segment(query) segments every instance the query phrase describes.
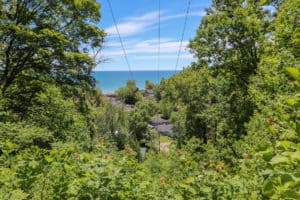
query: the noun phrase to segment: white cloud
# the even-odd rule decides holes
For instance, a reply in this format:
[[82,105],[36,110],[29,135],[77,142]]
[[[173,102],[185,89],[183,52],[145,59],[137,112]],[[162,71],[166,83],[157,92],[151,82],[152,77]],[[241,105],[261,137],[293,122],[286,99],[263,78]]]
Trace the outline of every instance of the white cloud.
[[[154,40],[148,40],[137,42],[131,43],[131,45],[127,45],[126,48],[126,52],[128,55],[135,54],[153,54],[158,52],[158,43],[157,39],[152,39]],[[162,54],[169,53],[177,53],[179,49],[180,45],[180,42],[176,41],[171,41],[170,39],[166,38],[162,38],[161,40],[160,47],[160,51]],[[114,48],[112,49],[105,49],[102,54],[102,56],[107,57],[119,56],[123,55],[123,52],[121,48]],[[184,52],[184,50],[187,46],[189,42],[190,41],[183,41],[182,46]]]
[[[180,13],[182,14],[169,15],[161,17],[162,22],[163,21],[175,19],[184,17],[187,15],[184,13]],[[198,12],[190,12],[189,14],[190,18],[191,16],[195,16],[202,17],[206,15],[205,11],[200,11]]]
[[[138,33],[139,33],[145,29],[149,24],[144,22],[138,23],[130,22],[126,22],[124,23],[118,24],[118,28],[121,35],[121,36],[125,36],[132,35]],[[117,32],[115,26],[112,26],[106,29],[105,30],[108,35],[113,35],[113,36],[117,35]]]
[[190,15],[193,16],[198,16],[202,17],[206,15],[206,12],[204,11],[200,11],[198,12],[191,12]]
[[[154,19],[158,19],[157,18],[159,14],[157,11],[152,11],[154,12],[150,12],[143,14],[145,15],[140,16],[136,16],[126,17],[125,20],[132,21],[149,21]],[[163,12],[162,10],[161,15]]]
[[[158,13],[159,12],[155,11],[154,12],[150,12],[146,13],[141,16],[133,16],[124,18],[120,20],[121,22],[117,24],[118,29],[120,33],[121,37],[125,37],[138,34],[152,29],[157,27],[158,19]],[[174,14],[172,15],[167,15],[165,11],[161,11],[161,22],[162,22],[179,18],[185,17],[185,13]],[[109,36],[113,36],[113,37],[117,36],[117,31],[115,25],[112,25],[106,28],[105,27],[105,31],[108,35]],[[205,15],[205,11],[200,11],[198,12],[192,12],[188,15],[191,16],[197,16],[201,17]]]
[[[141,16],[129,17],[122,19],[123,22],[117,24],[118,29],[122,37],[128,36],[143,32],[149,28],[149,26],[153,25],[156,23],[155,20],[157,18],[158,14],[157,12],[148,12],[150,13],[145,13],[145,14]],[[105,29],[105,32],[109,34],[108,35],[116,36],[117,35],[117,31],[115,26],[113,25]]]
[[[157,11],[145,13],[140,16],[130,16],[119,20],[117,25],[120,32],[127,55],[131,65],[136,66],[144,66],[149,65],[149,69],[153,68],[153,66],[150,67],[151,63],[157,61],[158,45],[158,40],[157,38],[145,40],[141,39],[144,35],[146,31],[157,29],[158,21],[158,13]],[[102,59],[106,59],[109,61],[103,66],[108,66],[112,67],[119,65],[124,67],[124,54],[117,36],[116,28],[113,24],[105,29],[108,35],[104,44],[104,48],[100,55]],[[178,39],[168,38],[160,38],[160,58],[162,66],[169,67],[176,61],[177,56],[180,45],[180,41]],[[188,40],[182,42],[182,48],[180,58],[180,66],[188,65],[191,60],[193,60],[193,55],[187,50]],[[185,13],[179,13],[171,14],[161,10],[161,24],[168,21],[185,17]],[[204,11],[199,9],[198,11],[192,10],[189,16],[199,17],[199,18],[205,15]],[[138,37],[140,33],[142,37]],[[135,37],[128,37],[133,36]]]
[[[134,59],[139,60],[153,60],[157,59],[157,55],[142,55],[140,56],[138,55],[134,57],[136,58]],[[160,58],[162,60],[174,60],[174,62],[177,58],[177,55],[173,54],[164,54],[166,55],[161,55]],[[189,54],[185,54],[187,53],[180,55],[180,59],[188,59],[190,60],[194,58],[193,55]]]

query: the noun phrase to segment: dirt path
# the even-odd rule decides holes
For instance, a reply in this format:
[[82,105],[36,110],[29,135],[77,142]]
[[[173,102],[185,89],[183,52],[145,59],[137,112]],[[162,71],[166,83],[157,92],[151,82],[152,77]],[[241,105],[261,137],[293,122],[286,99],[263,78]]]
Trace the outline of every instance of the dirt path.
[[164,152],[168,152],[169,150],[169,146],[170,146],[172,142],[161,142],[160,145],[160,151]]

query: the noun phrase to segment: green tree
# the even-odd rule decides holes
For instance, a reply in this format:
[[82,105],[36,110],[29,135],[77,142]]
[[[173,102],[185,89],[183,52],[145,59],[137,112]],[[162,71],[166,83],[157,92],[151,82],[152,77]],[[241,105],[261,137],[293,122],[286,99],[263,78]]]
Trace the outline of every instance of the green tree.
[[[256,75],[251,78],[251,83],[249,86],[249,90],[254,104],[256,104],[256,109],[255,114],[251,119],[247,126],[248,132],[251,138],[248,142],[253,143],[258,142],[262,140],[272,142],[275,146],[275,141],[280,137],[287,134],[285,130],[289,129],[287,123],[283,123],[286,119],[284,102],[289,98],[291,94],[295,94],[297,91],[293,81],[291,81],[291,77],[286,72],[286,67],[292,67],[299,68],[300,63],[299,44],[300,38],[298,25],[300,24],[299,15],[299,0],[294,1],[288,1],[281,4],[278,14],[272,25],[273,26],[272,31],[273,40],[267,40],[264,44],[265,52],[259,65]],[[272,125],[273,129],[269,129],[270,125]]]
[[115,144],[118,148],[119,150],[124,149],[126,144],[128,140],[128,115],[124,108],[125,107],[119,107],[114,105],[110,102],[106,102],[102,107],[94,108],[91,110],[92,114],[92,119],[91,119],[95,128],[95,132],[96,136],[104,137],[104,138],[109,140],[110,142]]
[[138,141],[140,145],[141,144],[145,144],[147,140],[149,140],[150,139],[149,130],[148,124],[150,120],[150,116],[148,112],[145,108],[139,109],[137,108],[130,112],[129,119],[129,131],[132,136],[133,139]]
[[154,90],[155,89],[157,85],[154,83],[148,80],[146,80],[145,85],[145,89]]
[[[10,86],[21,80],[23,81],[29,79],[46,81],[53,80],[59,85],[78,85],[83,84],[93,86],[95,82],[91,75],[91,71],[95,65],[95,61],[88,55],[93,50],[99,50],[102,45],[104,35],[104,31],[97,26],[100,18],[100,6],[96,1],[92,0],[49,1],[39,0],[35,1],[19,0],[1,0],[0,5],[1,10],[0,27],[0,35],[1,39],[0,44],[0,88],[2,95],[6,95]],[[49,78],[43,79],[44,74]]]
[[142,96],[139,91],[138,93],[138,87],[137,89],[135,80],[128,80],[125,87],[122,87],[117,90],[116,93],[117,98],[123,102],[124,103],[133,105],[138,101],[142,99]]
[[98,59],[96,54],[101,48],[105,33],[98,25],[100,18],[100,4],[93,0],[48,1],[40,0],[35,1],[19,0],[8,1],[4,0],[0,2],[1,15],[0,22],[0,89],[4,112],[16,117],[9,119],[16,121],[28,120],[28,123],[48,128],[58,140],[65,140],[69,138],[86,138],[87,130],[91,137],[95,134],[90,120],[90,110],[91,104],[99,106],[101,99],[94,89],[95,81],[91,73]]
[[190,47],[197,57],[200,68],[207,65],[214,71],[213,78],[218,79],[225,79],[223,91],[224,91],[223,103],[228,104],[228,107],[221,112],[226,114],[227,122],[229,129],[224,130],[227,135],[231,132],[238,134],[235,137],[239,138],[241,134],[245,134],[246,132],[243,124],[248,121],[253,112],[254,106],[251,101],[247,90],[250,76],[255,74],[263,49],[263,43],[266,32],[267,34],[268,21],[265,16],[268,14],[263,11],[262,4],[257,1],[224,1],[214,1],[211,8],[207,9],[207,14],[202,20],[196,36],[190,43]]

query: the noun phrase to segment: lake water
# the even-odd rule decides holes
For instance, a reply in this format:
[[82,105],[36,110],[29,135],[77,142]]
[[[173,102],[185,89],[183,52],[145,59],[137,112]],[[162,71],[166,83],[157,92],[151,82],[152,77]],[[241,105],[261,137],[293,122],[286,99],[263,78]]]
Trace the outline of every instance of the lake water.
[[160,82],[162,78],[167,78],[179,72],[180,71],[158,71],[160,72],[154,71],[132,71],[132,77],[129,71],[96,71],[92,73],[98,82],[96,87],[100,88],[104,93],[108,93],[116,91],[117,89],[126,85],[127,80],[131,79],[135,80],[138,88],[140,89],[144,89],[146,80],[148,80],[155,83],[159,83]]

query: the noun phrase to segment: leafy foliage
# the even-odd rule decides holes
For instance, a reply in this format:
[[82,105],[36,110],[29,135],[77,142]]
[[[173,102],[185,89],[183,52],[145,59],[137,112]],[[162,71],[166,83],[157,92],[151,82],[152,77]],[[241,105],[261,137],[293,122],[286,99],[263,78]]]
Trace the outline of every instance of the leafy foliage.
[[36,1],[9,1],[3,0],[1,3],[1,20],[0,24],[1,48],[0,60],[1,66],[0,76],[1,80],[1,91],[4,95],[11,85],[19,81],[24,81],[28,76],[32,79],[38,80],[40,76],[46,75],[49,81],[50,77],[61,84],[86,84],[93,85],[94,81],[90,74],[95,62],[88,56],[88,48],[92,48],[96,49],[102,46],[104,31],[98,28],[95,23],[99,22],[100,14],[99,10],[100,5],[92,0],[83,0],[56,2],[49,2],[40,0]]
[[[80,0],[56,2],[38,1],[1,1],[0,2],[0,87],[2,93],[0,97],[0,199],[160,199],[300,199],[300,100],[299,19],[300,1],[242,1],[214,0],[201,22],[196,36],[189,44],[198,60],[188,68],[155,86],[148,81],[147,88],[155,90],[157,99],[142,97],[134,81],[128,81],[126,86],[117,91],[118,99],[132,106],[116,105],[105,100],[100,90],[95,89],[91,71],[96,61],[88,56],[88,49],[101,47],[104,33],[96,24],[100,18],[99,4],[92,0]],[[159,140],[158,135],[148,124],[152,117],[163,117],[173,122],[173,139]],[[158,151],[159,142],[168,143],[168,150]],[[267,10],[271,4],[275,10]],[[140,150],[146,147],[145,154]]]
[[138,89],[134,80],[128,80],[125,87],[120,88],[116,91],[116,95],[118,99],[127,104],[131,104],[132,105],[136,103],[137,101],[141,100],[142,96],[138,91]]

